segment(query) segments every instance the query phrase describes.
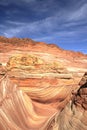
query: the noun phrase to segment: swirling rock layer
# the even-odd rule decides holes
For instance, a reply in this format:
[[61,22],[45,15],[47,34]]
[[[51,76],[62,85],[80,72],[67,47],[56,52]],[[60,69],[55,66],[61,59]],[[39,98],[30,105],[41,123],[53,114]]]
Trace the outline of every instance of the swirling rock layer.
[[0,36],[0,130],[7,130],[5,129],[12,130],[86,130],[87,128],[87,72],[87,55],[75,52],[67,51],[63,50],[56,46],[52,44],[48,44],[36,42],[30,39],[20,39],[16,38],[8,39]]

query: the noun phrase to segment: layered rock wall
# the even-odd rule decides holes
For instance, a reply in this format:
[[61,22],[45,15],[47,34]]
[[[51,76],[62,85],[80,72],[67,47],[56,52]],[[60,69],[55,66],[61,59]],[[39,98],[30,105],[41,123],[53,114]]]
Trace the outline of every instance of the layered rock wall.
[[8,39],[0,36],[0,130],[7,130],[5,129],[12,130],[87,130],[87,91],[86,93],[87,87],[87,55],[80,53],[62,50],[62,49],[52,44],[47,44],[39,42],[36,42],[30,39],[20,39],[16,38]]

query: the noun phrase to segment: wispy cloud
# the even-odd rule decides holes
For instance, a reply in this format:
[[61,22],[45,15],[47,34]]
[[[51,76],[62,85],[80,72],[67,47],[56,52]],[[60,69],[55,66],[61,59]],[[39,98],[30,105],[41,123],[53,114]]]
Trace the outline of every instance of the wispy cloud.
[[87,1],[85,0],[60,0],[43,0],[45,1],[37,0],[14,0],[16,1],[8,0],[1,0],[0,3],[0,7],[1,12],[0,19],[1,19],[0,24],[0,35],[3,35],[7,37],[15,37],[13,36],[22,37],[29,37],[39,41],[43,41],[53,43],[51,42],[58,43],[63,43],[69,46],[73,43],[75,46],[76,42],[79,44],[86,44],[87,34],[87,10],[86,12],[87,6]]
[[75,20],[73,21],[85,19],[87,15],[87,10],[86,12],[87,8],[87,3],[86,3],[83,5],[78,9],[72,12],[71,13],[70,18],[69,16],[69,20],[72,20],[70,21]]

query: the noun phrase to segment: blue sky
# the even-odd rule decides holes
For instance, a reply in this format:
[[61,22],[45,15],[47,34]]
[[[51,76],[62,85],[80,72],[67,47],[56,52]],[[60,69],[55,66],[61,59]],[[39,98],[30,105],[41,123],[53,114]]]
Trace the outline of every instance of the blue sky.
[[82,52],[87,53],[87,0],[0,0],[0,35],[3,36],[9,37],[32,38],[33,40],[46,42],[47,43],[54,43],[63,48],[69,50],[81,51]]

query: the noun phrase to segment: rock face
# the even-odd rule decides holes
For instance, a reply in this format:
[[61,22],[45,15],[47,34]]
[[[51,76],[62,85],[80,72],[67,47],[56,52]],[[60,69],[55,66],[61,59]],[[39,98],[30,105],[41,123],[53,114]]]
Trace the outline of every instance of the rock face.
[[0,37],[0,130],[7,130],[5,129],[12,130],[87,130],[87,56],[79,52],[75,52],[67,51],[61,49],[53,44],[48,44],[34,41],[30,39],[21,39],[15,38],[7,39],[9,38]]

